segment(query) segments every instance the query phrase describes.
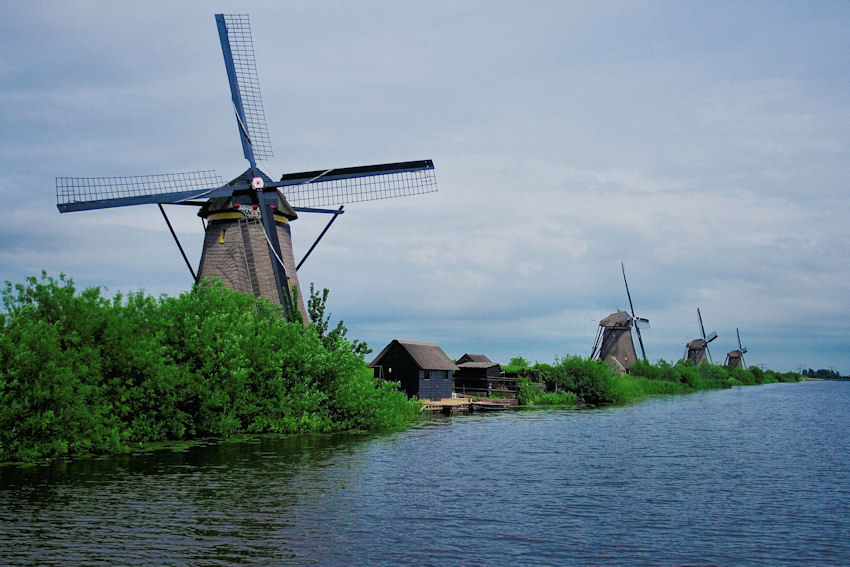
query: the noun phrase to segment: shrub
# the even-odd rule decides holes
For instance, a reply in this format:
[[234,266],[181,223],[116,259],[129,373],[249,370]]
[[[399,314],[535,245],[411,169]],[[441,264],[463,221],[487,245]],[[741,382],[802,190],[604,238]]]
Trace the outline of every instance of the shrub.
[[417,415],[420,407],[392,384],[376,381],[362,359],[363,343],[351,344],[340,331],[329,341],[312,325],[284,321],[281,309],[263,300],[233,291],[216,282],[206,282],[177,297],[154,298],[139,292],[106,300],[95,287],[78,294],[70,278],[53,279],[42,273],[41,280],[29,277],[25,284],[7,284],[1,295],[6,312],[0,319],[0,461],[32,460],[69,454],[118,451],[143,442],[267,432],[283,433],[395,427]]
[[[629,370],[629,375],[635,377],[639,377],[651,380],[659,380],[664,379],[664,367],[660,365],[656,366],[642,359],[637,359]],[[662,360],[660,364],[667,364]]]
[[517,379],[517,396],[519,405],[535,406],[546,405],[553,406],[557,405],[564,406],[573,406],[578,404],[578,397],[575,393],[566,391],[556,392],[546,392],[542,383],[533,382],[524,376]]
[[549,391],[558,391],[565,390],[575,393],[583,403],[594,405],[609,403],[619,403],[624,401],[623,383],[615,378],[611,371],[603,361],[589,359],[574,355],[556,361],[554,365],[542,368],[545,382]]

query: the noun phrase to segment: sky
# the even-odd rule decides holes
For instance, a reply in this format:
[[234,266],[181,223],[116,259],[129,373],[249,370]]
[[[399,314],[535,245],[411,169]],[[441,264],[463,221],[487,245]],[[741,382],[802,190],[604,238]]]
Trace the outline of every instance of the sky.
[[[478,352],[505,364],[513,355],[547,363],[571,354],[590,355],[599,319],[628,305],[619,262],[624,263],[636,314],[651,320],[642,338],[650,361],[681,359],[686,341],[700,336],[696,310],[719,336],[710,346],[715,363],[737,346],[736,327],[746,348],[745,363],[781,371],[826,367],[850,375],[850,200],[850,2],[774,2],[367,1],[361,2],[24,2],[0,0],[0,193],[6,211],[0,229],[0,281],[19,283],[43,270],[72,277],[78,287],[103,286],[105,296],[130,291],[175,295],[191,289],[192,279],[155,205],[60,214],[55,205],[55,177],[142,175],[213,169],[228,180],[245,170],[213,14],[249,13],[273,157],[260,165],[273,179],[281,173],[433,158],[439,192],[419,196],[350,204],[298,273],[303,287],[329,288],[328,311],[376,353],[393,338],[437,342],[451,358]],[[166,207],[193,265],[199,262],[204,230],[192,207]],[[304,213],[292,225],[295,257],[302,257],[328,218]]]

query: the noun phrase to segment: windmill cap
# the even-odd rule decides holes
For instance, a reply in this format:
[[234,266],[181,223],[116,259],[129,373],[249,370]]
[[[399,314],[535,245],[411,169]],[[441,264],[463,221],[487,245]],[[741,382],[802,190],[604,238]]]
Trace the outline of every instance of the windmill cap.
[[631,316],[626,312],[621,310],[604,317],[599,323],[600,326],[608,328],[620,327],[625,328],[633,326]]

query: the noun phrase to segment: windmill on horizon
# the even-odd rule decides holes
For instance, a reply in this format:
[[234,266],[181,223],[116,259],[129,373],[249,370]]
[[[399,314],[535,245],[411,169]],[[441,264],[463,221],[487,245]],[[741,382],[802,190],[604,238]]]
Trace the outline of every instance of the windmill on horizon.
[[738,368],[746,368],[743,356],[747,351],[747,348],[742,346],[739,330],[737,327],[736,330],[738,348],[728,352],[725,365],[729,367]]
[[[307,320],[296,271],[344,208],[343,203],[383,199],[436,192],[433,161],[425,160],[320,170],[285,174],[276,182],[257,167],[257,162],[273,157],[258,81],[249,18],[243,14],[229,15],[215,14],[243,154],[249,165],[248,169],[227,183],[213,170],[166,174],[122,177],[56,177],[57,207],[61,213],[145,204],[157,204],[196,283],[206,278],[217,278],[235,290],[263,297],[281,305],[288,316],[298,309]],[[163,209],[162,204],[200,206],[199,214],[205,225],[205,235],[200,266],[195,273]],[[290,223],[298,218],[297,212],[332,214],[329,222],[297,266],[293,254]],[[292,289],[297,289],[297,298],[292,297]]]
[[625,273],[623,261],[621,263],[621,269],[627,294],[631,315],[627,311],[620,310],[607,316],[600,321],[590,359],[597,358],[604,361],[612,368],[623,373],[627,372],[637,359],[637,357],[631,333],[633,325],[636,332],[643,360],[647,360],[640,330],[642,326],[648,326],[649,319],[636,316]]
[[718,336],[716,330],[706,336],[699,307],[697,309],[700,330],[702,338],[693,339],[686,344],[684,358],[693,361],[696,366],[706,361],[706,355],[708,361],[713,363],[708,346],[709,343],[715,340]]

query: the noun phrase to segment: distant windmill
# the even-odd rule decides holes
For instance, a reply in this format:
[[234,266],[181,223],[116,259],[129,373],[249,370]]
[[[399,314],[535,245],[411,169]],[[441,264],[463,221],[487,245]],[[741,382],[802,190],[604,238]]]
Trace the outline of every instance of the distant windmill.
[[[144,204],[157,204],[195,281],[217,277],[232,289],[267,298],[282,305],[287,315],[297,309],[305,313],[297,277],[289,223],[297,218],[296,211],[326,213],[333,215],[307,255],[342,211],[342,206],[332,209],[313,208],[426,193],[436,191],[432,160],[394,163],[286,174],[275,182],[257,167],[256,162],[273,157],[260,93],[248,16],[216,14],[216,20],[244,157],[250,164],[246,171],[226,184],[214,171],[124,177],[56,178],[57,209],[66,212]],[[163,203],[200,206],[199,216],[205,221],[205,238],[200,266],[196,276],[162,208]],[[293,300],[290,289],[298,285],[298,296]]]
[[631,314],[620,310],[604,318],[600,321],[590,359],[595,357],[606,362],[614,368],[624,373],[633,365],[637,358],[631,333],[632,325],[635,328],[643,359],[647,361],[640,329],[649,323],[648,319],[636,316],[631,297],[624,269],[624,265],[621,261],[621,266]]
[[727,356],[725,365],[729,367],[740,368],[746,368],[745,363],[742,355],[747,352],[747,348],[742,346],[739,330],[736,328],[737,339],[738,343],[738,348],[727,353]]
[[700,330],[702,337],[689,341],[686,346],[685,354],[685,358],[693,361],[695,365],[699,365],[706,360],[707,354],[709,362],[713,362],[709,351],[708,344],[717,338],[718,334],[714,330],[710,335],[706,336],[699,308],[697,309]]

